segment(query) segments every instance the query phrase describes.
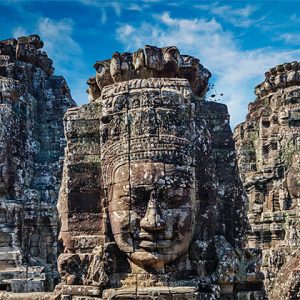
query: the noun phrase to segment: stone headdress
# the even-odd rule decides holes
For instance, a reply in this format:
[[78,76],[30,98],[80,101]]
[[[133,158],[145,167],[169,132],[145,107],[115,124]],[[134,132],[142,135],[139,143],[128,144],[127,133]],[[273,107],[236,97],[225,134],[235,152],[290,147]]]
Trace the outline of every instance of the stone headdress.
[[176,164],[189,166],[193,164],[194,112],[194,106],[191,100],[191,89],[187,79],[172,79],[154,78],[150,80],[135,79],[125,83],[105,87],[102,93],[102,115],[100,128],[101,142],[101,152],[102,170],[105,184],[110,185],[114,169],[124,164],[141,160]]

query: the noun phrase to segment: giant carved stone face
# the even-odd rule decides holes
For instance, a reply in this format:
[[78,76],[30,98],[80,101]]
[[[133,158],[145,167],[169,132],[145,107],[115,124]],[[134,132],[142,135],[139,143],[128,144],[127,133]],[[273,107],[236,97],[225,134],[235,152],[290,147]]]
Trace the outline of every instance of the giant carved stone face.
[[194,217],[195,203],[194,170],[192,167],[150,162],[137,161],[126,164],[119,167],[113,172],[113,183],[109,192],[109,216],[114,238],[120,250],[126,253],[132,262],[145,269],[163,270],[165,265],[175,260],[187,252],[193,236],[192,226]]

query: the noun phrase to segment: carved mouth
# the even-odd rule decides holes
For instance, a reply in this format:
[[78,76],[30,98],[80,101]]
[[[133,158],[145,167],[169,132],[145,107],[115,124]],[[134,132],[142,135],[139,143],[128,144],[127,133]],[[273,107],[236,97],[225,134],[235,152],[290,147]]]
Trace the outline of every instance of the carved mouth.
[[155,239],[154,235],[148,234],[150,233],[141,232],[140,234],[139,232],[138,238],[141,240],[154,241]]
[[156,248],[156,243],[155,241],[141,240],[139,244],[139,248],[140,247],[146,250],[150,251],[154,251]]
[[165,238],[163,234],[161,234],[157,235],[157,236],[146,233],[140,233],[139,236],[139,247],[149,251],[153,251],[155,250],[168,248],[173,244],[176,239],[172,238],[172,239]]
[[173,244],[173,241],[171,240],[157,240],[155,241],[141,240],[139,244],[139,248],[140,247],[146,250],[151,251],[168,248]]

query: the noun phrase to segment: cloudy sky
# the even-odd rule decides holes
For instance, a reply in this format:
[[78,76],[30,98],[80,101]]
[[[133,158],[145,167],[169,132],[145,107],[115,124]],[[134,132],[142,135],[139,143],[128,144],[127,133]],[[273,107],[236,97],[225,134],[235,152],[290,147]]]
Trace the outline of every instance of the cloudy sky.
[[135,51],[146,44],[159,46],[176,45],[182,54],[189,54],[200,58],[201,63],[212,72],[211,83],[215,84],[217,95],[224,94],[219,101],[228,105],[233,126],[244,120],[249,102],[255,99],[253,91],[255,86],[263,80],[265,71],[277,64],[300,59],[300,0],[288,1],[181,1],[151,0],[123,1],[105,0],[39,1],[1,0],[0,5],[0,39],[36,33],[40,35],[45,44],[45,49],[53,60],[57,75],[64,75],[72,91],[73,98],[80,104],[87,102],[86,87],[86,79],[94,74],[93,65],[95,61],[110,58],[113,52]]

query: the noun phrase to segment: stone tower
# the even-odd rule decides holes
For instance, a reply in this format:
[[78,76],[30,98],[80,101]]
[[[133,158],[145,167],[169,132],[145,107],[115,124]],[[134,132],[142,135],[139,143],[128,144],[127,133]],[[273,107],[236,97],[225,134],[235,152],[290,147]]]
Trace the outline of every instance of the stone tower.
[[300,158],[300,62],[293,62],[277,66],[266,72],[264,82],[256,87],[255,91],[256,97],[255,101],[249,104],[249,111],[245,121],[236,127],[234,136],[236,144],[239,171],[247,193],[249,206],[249,211],[248,215],[251,227],[248,237],[248,246],[263,249],[263,260],[262,269],[265,274],[265,282],[269,295],[269,299],[298,299],[300,295],[299,262],[299,221],[300,187],[299,182],[300,170],[299,166]]
[[66,110],[75,105],[71,97],[69,89],[63,77],[53,75],[52,62],[45,52],[41,50],[43,43],[37,35],[0,41],[0,289],[21,292],[52,290],[59,279],[56,265],[58,252],[57,236],[58,230],[58,220],[56,207],[62,171],[62,160],[64,145],[63,124],[62,119]]
[[62,281],[56,288],[57,295],[63,299],[247,299],[263,299],[261,275],[259,271],[260,252],[255,249],[244,249],[244,233],[248,225],[245,213],[243,188],[238,176],[235,160],[234,147],[226,105],[204,101],[210,74],[194,57],[180,54],[176,47],[157,48],[150,45],[133,53],[114,53],[112,59],[95,63],[96,75],[88,80],[90,104],[70,109],[65,116],[65,132],[67,140],[63,178],[58,206],[62,226],[60,234],[64,244],[64,254],[60,255],[58,265]]

